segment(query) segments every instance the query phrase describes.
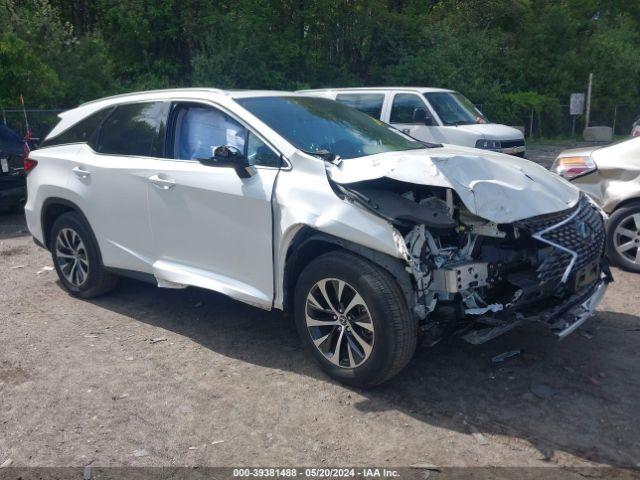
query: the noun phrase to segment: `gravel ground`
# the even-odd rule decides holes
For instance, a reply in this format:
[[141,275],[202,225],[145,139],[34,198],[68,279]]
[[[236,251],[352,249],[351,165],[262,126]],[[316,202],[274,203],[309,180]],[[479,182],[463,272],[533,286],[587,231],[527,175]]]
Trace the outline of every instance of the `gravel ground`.
[[[301,349],[292,323],[278,313],[267,313],[204,290],[166,290],[125,279],[109,296],[89,301],[73,299],[60,288],[47,251],[34,246],[19,215],[0,215],[0,464],[11,458],[14,466],[125,466],[356,465],[407,466],[412,464],[576,467],[597,465],[640,466],[640,353],[640,276],[618,271],[597,316],[561,343],[533,324],[476,348],[456,339],[419,352],[406,370],[388,384],[370,391],[348,388],[327,379]],[[500,364],[491,363],[493,355],[520,348],[525,354]]]

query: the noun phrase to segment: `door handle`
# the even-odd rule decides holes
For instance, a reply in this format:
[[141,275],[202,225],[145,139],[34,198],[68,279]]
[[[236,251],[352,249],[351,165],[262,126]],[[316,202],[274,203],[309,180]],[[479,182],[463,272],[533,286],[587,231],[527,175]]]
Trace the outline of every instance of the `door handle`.
[[72,170],[74,174],[80,178],[84,179],[90,176],[91,173],[88,171],[83,169],[82,167],[77,166],[72,169]]
[[166,179],[162,178],[158,175],[154,175],[148,178],[148,179],[155,187],[160,189],[167,190],[175,186],[175,181],[170,179]]

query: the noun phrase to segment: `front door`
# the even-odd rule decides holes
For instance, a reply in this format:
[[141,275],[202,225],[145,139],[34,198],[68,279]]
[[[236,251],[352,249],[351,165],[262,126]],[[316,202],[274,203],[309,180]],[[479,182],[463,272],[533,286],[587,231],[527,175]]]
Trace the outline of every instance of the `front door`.
[[[206,104],[188,103],[175,103],[169,120],[168,157],[149,179],[148,191],[150,218],[154,239],[155,256],[154,273],[160,281],[197,286],[221,292],[234,298],[263,307],[270,307],[273,299],[272,222],[272,191],[279,169],[280,157],[258,137],[224,112]],[[241,179],[233,168],[209,166],[200,163],[199,159],[210,159],[215,147],[224,145],[232,146],[241,150],[255,166],[255,175]]]

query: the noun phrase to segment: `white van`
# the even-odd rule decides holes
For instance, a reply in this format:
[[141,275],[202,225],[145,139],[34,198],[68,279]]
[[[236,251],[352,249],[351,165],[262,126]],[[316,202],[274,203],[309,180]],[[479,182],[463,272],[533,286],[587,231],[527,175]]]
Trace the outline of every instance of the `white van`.
[[370,88],[346,88],[303,90],[298,92],[332,99],[357,109],[385,122],[422,141],[479,148],[524,157],[525,151],[525,140],[522,132],[515,128],[490,122],[474,105],[471,101],[460,93],[452,90],[422,87],[374,87]]

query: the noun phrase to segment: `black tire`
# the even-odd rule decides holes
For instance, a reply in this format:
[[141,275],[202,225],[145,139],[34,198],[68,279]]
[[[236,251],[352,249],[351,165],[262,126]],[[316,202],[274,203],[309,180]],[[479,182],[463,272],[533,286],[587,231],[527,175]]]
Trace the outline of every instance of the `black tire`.
[[[640,201],[636,201],[625,205],[613,212],[608,221],[607,227],[606,248],[607,256],[611,263],[623,269],[633,272],[640,273],[640,263],[634,263],[616,250],[615,244],[616,230],[621,224],[626,223],[631,215],[640,214]],[[640,248],[640,242],[639,240],[636,248]]]
[[[367,388],[378,385],[390,379],[403,369],[411,359],[415,351],[418,334],[418,325],[416,319],[409,310],[403,295],[395,279],[385,270],[373,263],[357,255],[344,251],[334,251],[320,256],[312,261],[299,276],[295,291],[294,310],[296,326],[303,343],[326,373],[331,377],[346,384]],[[307,297],[317,283],[324,279],[337,279],[345,282],[355,290],[363,299],[369,312],[374,329],[372,334],[373,346],[368,358],[354,368],[335,365],[316,347],[306,322]]]
[[[102,264],[99,248],[90,227],[80,215],[74,212],[68,212],[59,216],[54,222],[49,236],[50,240],[49,248],[52,256],[53,263],[61,283],[66,290],[72,295],[81,298],[93,298],[111,291],[116,285],[118,280],[117,276],[107,271]],[[78,234],[85,248],[88,267],[85,281],[80,285],[75,285],[66,278],[59,261],[56,246],[59,233],[65,229],[70,229]]]

